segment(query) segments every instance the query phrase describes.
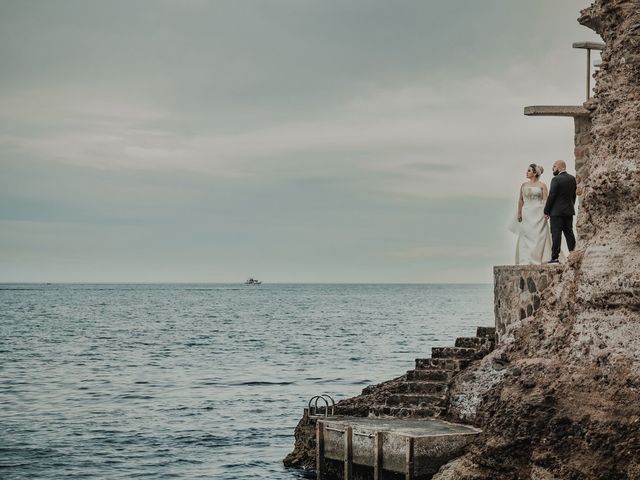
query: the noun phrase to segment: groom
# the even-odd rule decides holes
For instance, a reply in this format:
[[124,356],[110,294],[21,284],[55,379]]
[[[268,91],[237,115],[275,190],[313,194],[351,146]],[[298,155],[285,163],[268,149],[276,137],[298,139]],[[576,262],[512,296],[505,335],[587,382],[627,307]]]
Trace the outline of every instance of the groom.
[[554,177],[551,182],[549,193],[544,209],[545,218],[550,219],[550,223],[552,238],[552,255],[551,260],[547,263],[559,263],[558,257],[560,253],[562,232],[564,234],[569,251],[573,251],[575,247],[576,241],[573,232],[573,217],[575,214],[574,204],[576,199],[576,182],[575,177],[566,172],[566,162],[559,160],[554,163],[552,168]]

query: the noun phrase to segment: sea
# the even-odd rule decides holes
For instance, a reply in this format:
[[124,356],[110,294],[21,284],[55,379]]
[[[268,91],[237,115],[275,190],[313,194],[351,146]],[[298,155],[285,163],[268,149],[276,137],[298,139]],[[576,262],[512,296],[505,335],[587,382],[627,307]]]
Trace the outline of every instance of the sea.
[[452,345],[457,336],[474,336],[476,327],[493,325],[493,294],[491,285],[405,284],[264,284],[256,287],[232,284],[0,284],[0,479],[28,479],[258,479],[291,480],[305,477],[301,472],[283,467],[282,460],[292,449],[294,429],[311,395],[328,394],[338,400],[359,394],[364,387],[399,376],[412,367],[415,358],[429,356],[430,347]]

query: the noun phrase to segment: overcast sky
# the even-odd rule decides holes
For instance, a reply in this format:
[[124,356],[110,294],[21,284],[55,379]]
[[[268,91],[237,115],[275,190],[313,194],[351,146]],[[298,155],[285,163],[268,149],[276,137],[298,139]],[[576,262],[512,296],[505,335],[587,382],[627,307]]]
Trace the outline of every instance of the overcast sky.
[[580,104],[584,99],[584,52],[570,48],[573,41],[598,39],[575,21],[588,0],[121,0],[0,0],[0,281],[65,281],[240,282],[250,275],[268,282],[491,282],[493,264],[512,263],[515,240],[506,230],[527,165],[533,161],[548,168],[543,180],[550,181],[550,166],[556,158],[572,159],[572,119],[523,117],[525,104]]

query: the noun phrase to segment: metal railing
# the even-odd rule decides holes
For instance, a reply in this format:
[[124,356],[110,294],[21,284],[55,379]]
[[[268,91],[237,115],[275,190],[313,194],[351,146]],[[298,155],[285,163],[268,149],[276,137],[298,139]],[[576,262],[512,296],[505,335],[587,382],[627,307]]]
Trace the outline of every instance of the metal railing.
[[335,413],[335,401],[330,395],[326,394],[322,394],[320,395],[316,395],[311,398],[308,403],[308,409],[309,415],[320,415],[320,409],[323,409],[322,405],[318,408],[318,403],[321,399],[324,403],[323,413],[325,417],[329,417],[329,410],[332,417]]

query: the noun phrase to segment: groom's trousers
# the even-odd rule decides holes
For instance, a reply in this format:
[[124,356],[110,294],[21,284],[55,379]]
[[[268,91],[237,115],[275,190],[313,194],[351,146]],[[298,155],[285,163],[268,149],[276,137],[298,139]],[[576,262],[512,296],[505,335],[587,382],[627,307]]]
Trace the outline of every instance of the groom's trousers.
[[574,250],[576,242],[573,230],[573,216],[550,216],[550,224],[552,239],[552,260],[557,260],[559,257],[561,246],[561,242],[562,234],[564,234],[568,249],[570,252]]

